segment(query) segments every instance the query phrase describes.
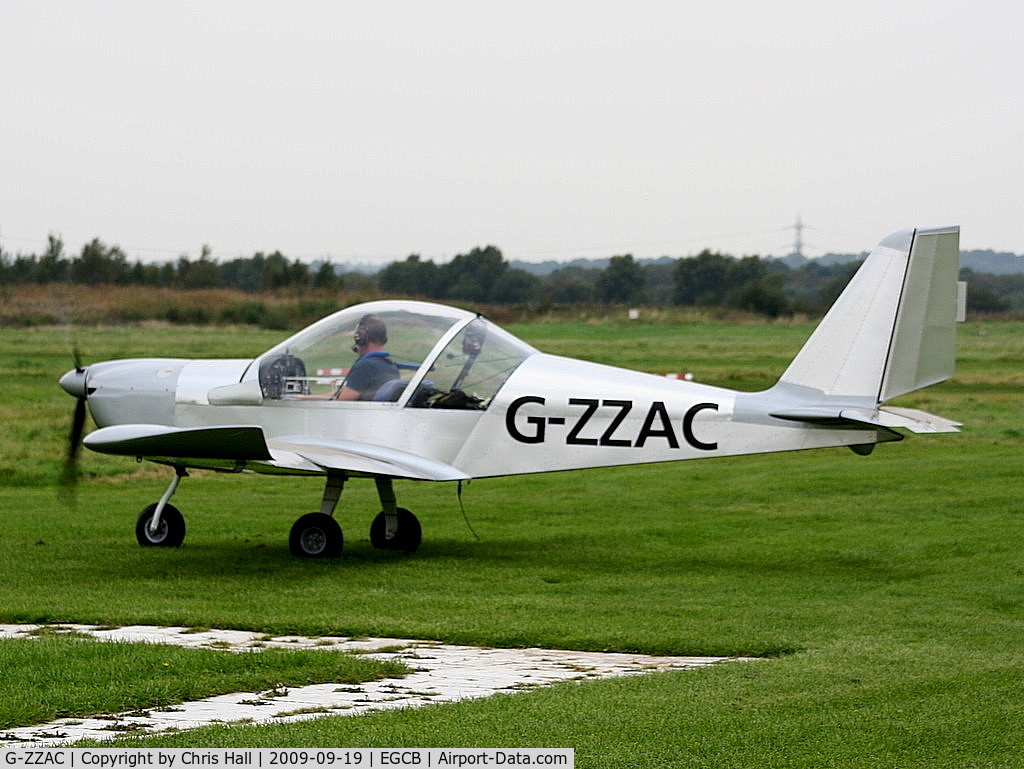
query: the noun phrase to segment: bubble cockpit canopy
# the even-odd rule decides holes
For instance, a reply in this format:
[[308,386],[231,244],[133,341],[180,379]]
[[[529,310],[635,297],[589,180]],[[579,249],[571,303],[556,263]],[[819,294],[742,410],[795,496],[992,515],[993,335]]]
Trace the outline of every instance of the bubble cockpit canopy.
[[380,301],[351,306],[320,320],[263,354],[245,376],[247,380],[257,376],[265,399],[335,400],[344,385],[348,372],[359,356],[353,349],[356,331],[367,316],[377,317],[386,327],[385,349],[398,368],[399,378],[381,385],[370,401],[395,402],[414,407],[485,409],[503,383],[518,365],[537,350],[477,314],[444,305],[412,301]]

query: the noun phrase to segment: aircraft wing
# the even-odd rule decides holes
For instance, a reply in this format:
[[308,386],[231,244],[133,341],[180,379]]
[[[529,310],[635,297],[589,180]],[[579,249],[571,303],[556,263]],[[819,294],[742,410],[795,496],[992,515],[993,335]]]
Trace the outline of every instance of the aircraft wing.
[[336,439],[296,436],[267,440],[260,426],[248,425],[184,428],[147,424],[128,424],[101,428],[84,437],[86,447],[101,453],[143,457],[167,463],[212,469],[240,469],[239,463],[258,463],[249,469],[279,472],[321,473],[330,470],[339,470],[359,475],[384,476],[434,481],[467,480],[470,476],[440,461],[380,445]]
[[322,470],[341,470],[358,474],[438,481],[468,480],[470,476],[441,461],[380,445],[339,439],[295,436],[271,439],[269,445],[277,464],[287,463],[289,455],[309,463]]
[[88,448],[101,453],[132,456],[159,457],[171,457],[224,460],[269,460],[273,458],[269,451],[261,427],[252,425],[240,425],[193,428],[177,428],[164,425],[142,424],[125,424],[101,428],[87,435],[83,442]]

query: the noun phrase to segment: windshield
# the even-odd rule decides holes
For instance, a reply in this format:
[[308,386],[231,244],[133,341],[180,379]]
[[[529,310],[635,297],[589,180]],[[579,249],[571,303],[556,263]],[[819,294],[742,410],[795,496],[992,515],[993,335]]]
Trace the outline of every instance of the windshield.
[[264,396],[270,398],[305,396],[331,398],[343,385],[351,367],[361,355],[355,349],[357,328],[366,317],[377,317],[384,328],[385,340],[383,346],[398,369],[397,378],[408,382],[448,330],[457,324],[467,322],[474,315],[453,308],[412,302],[372,302],[344,309],[310,326],[271,350],[260,358],[258,372]]
[[497,391],[515,369],[535,349],[482,318],[476,318],[462,329],[445,347],[428,373],[428,378],[418,390],[412,404],[418,407],[472,409],[485,409]]

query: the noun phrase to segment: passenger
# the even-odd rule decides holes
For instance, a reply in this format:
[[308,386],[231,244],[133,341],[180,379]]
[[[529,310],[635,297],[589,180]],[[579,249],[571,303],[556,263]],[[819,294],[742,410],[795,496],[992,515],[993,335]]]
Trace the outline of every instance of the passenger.
[[388,340],[386,324],[376,315],[365,315],[358,323],[354,333],[354,344],[352,349],[360,356],[351,368],[346,380],[332,398],[339,400],[371,400],[383,383],[400,378],[398,366],[391,360],[384,346]]

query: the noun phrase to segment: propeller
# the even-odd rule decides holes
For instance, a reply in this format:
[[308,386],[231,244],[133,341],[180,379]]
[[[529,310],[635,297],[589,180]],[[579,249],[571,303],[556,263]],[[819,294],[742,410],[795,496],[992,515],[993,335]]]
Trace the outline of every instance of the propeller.
[[79,473],[77,462],[79,450],[83,436],[87,413],[87,368],[82,365],[81,358],[76,348],[73,352],[74,368],[66,373],[59,381],[61,387],[68,393],[76,398],[68,444],[63,470],[61,476],[61,485],[65,487],[73,487],[77,481]]

